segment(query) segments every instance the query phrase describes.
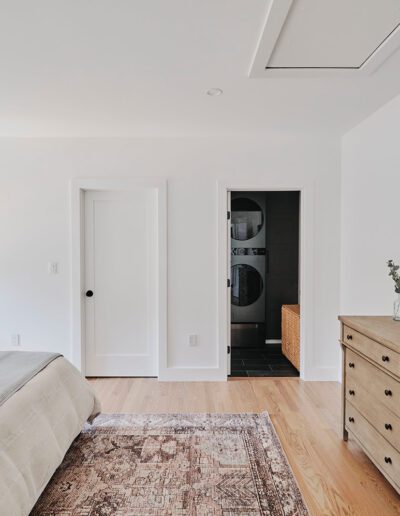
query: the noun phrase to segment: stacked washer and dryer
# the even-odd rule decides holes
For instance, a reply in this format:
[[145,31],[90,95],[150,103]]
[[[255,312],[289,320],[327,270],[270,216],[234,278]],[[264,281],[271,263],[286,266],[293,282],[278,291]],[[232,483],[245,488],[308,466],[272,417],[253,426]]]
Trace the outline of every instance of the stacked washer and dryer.
[[259,346],[265,344],[265,311],[266,267],[267,263],[265,221],[266,204],[265,193],[259,192],[231,192],[231,321],[232,325],[231,332],[231,346]]

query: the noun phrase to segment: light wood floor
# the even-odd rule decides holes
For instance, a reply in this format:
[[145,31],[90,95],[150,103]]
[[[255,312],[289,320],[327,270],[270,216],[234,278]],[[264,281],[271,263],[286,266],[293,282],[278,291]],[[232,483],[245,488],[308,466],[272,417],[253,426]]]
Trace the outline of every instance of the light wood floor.
[[346,443],[342,442],[340,427],[340,384],[333,382],[304,382],[295,378],[236,378],[225,382],[159,382],[153,379],[123,378],[91,379],[91,381],[101,400],[104,413],[213,412],[228,413],[268,411],[275,427],[309,509],[314,516],[335,515],[389,516],[400,513],[400,498],[375,467],[351,439]]

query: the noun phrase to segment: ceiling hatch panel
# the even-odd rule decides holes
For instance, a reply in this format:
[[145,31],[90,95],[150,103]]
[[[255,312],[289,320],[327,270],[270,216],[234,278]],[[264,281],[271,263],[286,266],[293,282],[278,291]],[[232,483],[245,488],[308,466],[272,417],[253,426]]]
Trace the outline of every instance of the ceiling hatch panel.
[[400,0],[271,0],[267,18],[253,65],[265,70],[282,69],[350,69],[358,70],[377,53],[394,34],[400,32]]

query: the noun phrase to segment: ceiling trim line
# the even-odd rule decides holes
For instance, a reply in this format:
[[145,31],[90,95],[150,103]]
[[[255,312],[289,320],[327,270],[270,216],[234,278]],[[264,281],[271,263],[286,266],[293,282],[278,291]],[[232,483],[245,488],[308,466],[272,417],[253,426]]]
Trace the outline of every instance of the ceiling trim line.
[[271,0],[271,1],[261,33],[260,37],[257,44],[255,53],[252,60],[249,71],[249,77],[255,78],[265,76],[262,72],[265,68],[270,59],[292,5],[294,0]]

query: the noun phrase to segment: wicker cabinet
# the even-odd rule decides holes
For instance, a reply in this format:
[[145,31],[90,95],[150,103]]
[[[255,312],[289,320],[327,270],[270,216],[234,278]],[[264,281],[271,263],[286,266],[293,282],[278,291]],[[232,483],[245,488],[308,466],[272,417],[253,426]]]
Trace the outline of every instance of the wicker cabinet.
[[300,368],[300,305],[282,305],[282,352],[294,366],[299,370]]

